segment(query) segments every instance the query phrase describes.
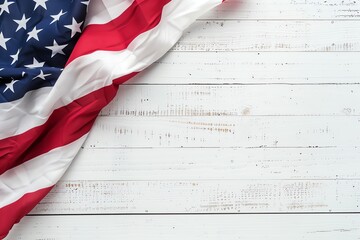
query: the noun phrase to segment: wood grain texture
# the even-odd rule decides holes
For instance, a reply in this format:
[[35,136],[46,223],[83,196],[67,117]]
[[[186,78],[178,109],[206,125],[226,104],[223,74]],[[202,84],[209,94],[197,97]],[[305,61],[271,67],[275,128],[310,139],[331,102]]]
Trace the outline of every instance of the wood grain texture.
[[200,19],[239,19],[243,20],[264,19],[272,20],[277,19],[314,19],[318,20],[327,19],[341,19],[345,20],[352,19],[359,19],[360,15],[360,4],[358,1],[348,0],[338,1],[340,0],[329,0],[325,1],[319,0],[265,0],[231,0],[224,3],[219,7],[211,11],[202,17]]
[[359,53],[355,52],[240,52],[171,52],[125,84],[215,84],[219,85],[228,84],[251,84],[255,85],[264,84],[295,84],[299,85],[308,84],[360,84],[360,64]]
[[360,94],[360,86],[356,85],[302,85],[298,86],[288,85],[177,85],[125,85],[120,87],[117,98],[111,104],[101,111],[101,116],[117,117],[134,116],[143,116],[148,117],[167,116],[358,116],[360,113],[360,101],[358,101]]
[[129,149],[117,148],[113,149],[105,148],[101,149],[97,148],[82,149],[66,175],[61,179],[65,181],[84,180],[130,180],[134,181],[139,180],[143,181],[152,180],[220,180],[244,180],[259,179],[268,180],[291,179],[295,180],[304,179],[313,180],[360,179],[359,164],[360,147],[305,148],[141,148]]
[[360,21],[337,21],[333,20],[321,21],[265,21],[261,20],[255,21],[242,21],[238,20],[230,21],[217,20],[217,21],[210,20],[208,21],[198,21],[192,25],[192,27],[185,32],[183,36],[173,48],[172,51],[195,51],[199,52],[216,51],[254,52],[275,51],[294,52],[294,51],[315,52],[360,51],[360,37],[359,33],[360,25]]
[[246,116],[220,116],[194,117],[99,117],[95,123],[91,132],[83,146],[87,148],[134,148],[155,147],[180,148],[185,147],[192,148],[196,147],[211,148],[252,147],[258,148],[269,147],[359,147],[360,139],[360,117],[354,116],[339,116],[335,117],[321,116],[276,116],[272,117]]
[[295,240],[310,239],[314,240],[333,239],[358,239],[360,232],[360,217],[353,215],[318,215],[313,214],[309,215],[192,215],[142,216],[53,216],[27,217],[13,230],[8,239],[16,240],[45,239],[59,240],[78,239],[105,239],[109,240],[128,239],[217,239],[225,239],[229,240],[242,239],[256,240],[271,239],[290,239]]
[[280,213],[297,212],[360,212],[360,180],[267,180],[235,180],[216,180],[212,181],[206,180],[188,180],[176,181],[172,180],[152,181],[62,181],[33,209],[32,214],[73,214],[132,213],[239,213],[243,212],[252,213],[276,212]]

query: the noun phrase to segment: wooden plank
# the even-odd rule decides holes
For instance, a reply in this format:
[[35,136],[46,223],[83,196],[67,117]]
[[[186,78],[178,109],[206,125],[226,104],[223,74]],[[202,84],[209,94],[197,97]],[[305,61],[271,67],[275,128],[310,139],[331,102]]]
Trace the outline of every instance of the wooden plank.
[[265,0],[267,1],[261,0],[231,0],[224,3],[220,6],[206,14],[200,19],[240,19],[244,20],[255,19],[328,19],[358,19],[360,15],[360,4],[358,1],[346,0],[345,1],[331,0],[324,1],[320,0]]
[[33,209],[32,214],[74,214],[129,213],[233,213],[242,212],[253,213],[276,212],[360,212],[360,179],[344,180],[337,180],[217,180],[212,181],[208,180],[152,181],[60,181],[48,195]]
[[210,117],[99,117],[95,123],[89,136],[84,144],[85,148],[112,148],[123,147],[127,148],[140,147],[234,147],[339,147],[350,147],[359,146],[360,138],[359,131],[360,133],[360,117],[344,116],[331,117],[325,116],[305,117],[282,116],[268,117],[240,116],[235,117],[229,116],[222,116],[218,117],[212,116]]
[[149,68],[125,84],[232,84],[330,84],[339,83],[343,84],[360,83],[360,60],[357,52],[265,52],[258,53],[253,52],[170,52],[161,59],[155,63]]
[[155,148],[133,149],[82,149],[65,175],[62,179],[67,181],[82,180],[170,180],[199,180],[210,179],[215,180],[219,179],[236,180],[265,179],[340,179],[360,179],[359,165],[360,147],[338,147],[336,148],[212,148],[208,149],[198,148]]
[[360,87],[357,85],[304,85],[300,86],[284,85],[248,85],[244,86],[234,85],[142,85],[125,85],[120,87],[118,95],[114,101],[102,111],[100,115],[121,117],[128,116],[290,116],[294,116],[298,115],[303,116],[339,116],[360,115]]
[[152,239],[156,240],[163,239],[228,239],[226,240],[239,239],[259,240],[268,239],[286,239],[299,240],[306,239],[319,240],[358,239],[360,232],[360,219],[359,215],[340,214],[332,215],[270,215],[176,215],[154,216],[48,216],[26,217],[18,224],[14,228],[6,240],[49,239],[58,240],[79,239],[105,239],[109,240],[114,239]]
[[199,52],[214,51],[256,52],[275,51],[283,51],[287,52],[298,51],[323,52],[350,51],[360,51],[360,21],[336,21],[332,20],[320,21],[242,21],[210,21],[198,21],[191,26],[184,34],[177,44],[173,47],[172,51],[195,51]]

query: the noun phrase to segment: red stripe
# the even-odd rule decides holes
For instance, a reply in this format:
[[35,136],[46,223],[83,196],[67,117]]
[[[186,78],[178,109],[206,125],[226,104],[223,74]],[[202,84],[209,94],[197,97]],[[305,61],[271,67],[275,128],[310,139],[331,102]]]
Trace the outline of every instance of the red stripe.
[[128,8],[117,18],[105,24],[93,24],[86,27],[81,37],[78,41],[76,46],[68,60],[67,64],[76,58],[83,55],[99,50],[117,51],[125,49],[137,36],[155,27],[160,21],[163,7],[171,0],[159,0],[155,1],[143,0],[135,0],[132,5]]
[[49,118],[44,124],[31,129],[19,135],[0,140],[0,174],[4,173],[5,171],[33,158],[49,151],[53,149],[70,143],[88,133],[96,118],[101,109],[109,103],[115,97],[118,87],[118,85],[137,74],[133,73],[114,80],[115,84],[102,88],[82,97],[63,107],[57,109],[51,114]]
[[41,189],[35,192],[25,194],[25,195],[16,201],[4,207],[0,208],[0,239],[4,239],[14,224],[19,222],[21,218],[31,211],[41,199],[45,197],[47,193],[51,190],[52,187]]

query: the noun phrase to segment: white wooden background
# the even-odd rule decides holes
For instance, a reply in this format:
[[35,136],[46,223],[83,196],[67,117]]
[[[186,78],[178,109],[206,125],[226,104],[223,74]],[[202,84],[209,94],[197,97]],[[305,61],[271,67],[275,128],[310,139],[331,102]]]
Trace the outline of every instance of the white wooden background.
[[149,69],[121,87],[117,98],[102,112],[82,150],[68,172],[47,197],[19,224],[14,228],[7,239],[278,239],[360,239],[360,0],[231,0],[197,21],[172,50]]

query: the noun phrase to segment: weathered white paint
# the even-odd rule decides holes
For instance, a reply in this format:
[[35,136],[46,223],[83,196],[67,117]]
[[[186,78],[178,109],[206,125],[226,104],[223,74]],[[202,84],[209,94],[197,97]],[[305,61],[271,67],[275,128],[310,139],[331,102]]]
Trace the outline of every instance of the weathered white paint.
[[131,181],[119,181],[115,180],[105,181],[60,181],[50,194],[45,197],[43,201],[34,208],[31,214],[72,214],[131,213],[236,213],[246,212],[250,213],[277,212],[281,213],[292,212],[360,212],[360,200],[359,196],[360,186],[360,180],[351,179],[347,180],[291,180],[281,179],[277,180],[259,179],[235,180],[237,179],[221,180],[175,180],[143,181],[139,180]]
[[67,181],[82,180],[145,180],[183,180],[187,179],[198,180],[210,180],[225,179],[229,180],[274,179],[321,179],[325,180],[336,179],[360,179],[360,165],[359,161],[360,147],[337,147],[311,148],[303,148],[134,148],[116,148],[112,149],[106,148],[87,148],[81,150],[76,160],[63,179]]
[[360,146],[360,117],[356,116],[245,116],[197,116],[183,117],[99,117],[95,123],[92,130],[83,146],[87,148],[140,148],[148,147],[177,148],[186,147],[190,148],[199,147],[307,147],[353,147]]
[[350,0],[302,0],[228,0],[227,2],[203,16],[201,19],[239,19],[243,20],[256,19],[254,20],[263,19],[273,20],[286,19],[314,19],[318,20],[325,19],[342,19],[346,20],[351,19],[359,19],[360,15],[360,4],[358,1]]
[[360,218],[356,215],[345,215],[341,214],[333,215],[276,215],[270,214],[268,215],[188,215],[144,216],[52,216],[26,217],[11,233],[8,238],[14,240],[47,239],[59,240],[80,239],[105,239],[109,240],[128,239],[152,239],[156,240],[163,239],[212,239],[216,240],[221,239],[233,240],[238,239],[258,240],[269,239],[288,239],[297,240],[310,239],[314,240],[333,239],[358,239],[360,232]]
[[360,61],[358,52],[252,52],[171,52],[155,63],[148,69],[141,73],[125,84],[215,84],[219,85],[224,84],[335,84],[360,84]]
[[135,85],[122,85],[118,93],[118,97],[102,111],[100,115],[105,116],[117,117],[128,116],[144,116],[148,117],[167,116],[291,116],[343,116],[360,115],[360,87],[356,85],[245,85]]
[[207,21],[198,21],[188,30],[174,47],[172,51],[195,51],[199,52],[214,51],[234,51],[238,52],[279,51],[291,52],[298,51],[324,52],[349,51],[360,51],[360,36],[359,32],[360,26],[360,21],[339,21],[335,20],[313,21],[266,21],[262,20],[254,21],[246,21],[236,20],[226,21],[218,20],[216,21],[211,20]]

